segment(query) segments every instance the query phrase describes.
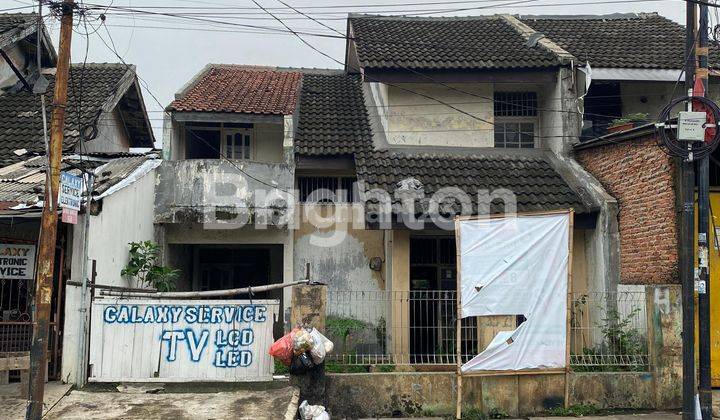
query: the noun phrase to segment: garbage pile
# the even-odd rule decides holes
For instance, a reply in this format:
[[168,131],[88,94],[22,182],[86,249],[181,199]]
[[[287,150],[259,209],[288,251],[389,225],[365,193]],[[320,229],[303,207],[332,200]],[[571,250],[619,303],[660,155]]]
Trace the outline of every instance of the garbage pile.
[[326,410],[324,406],[320,405],[309,405],[307,401],[303,401],[298,409],[300,416],[301,420],[330,420],[330,417]]
[[315,328],[303,326],[295,328],[287,334],[279,339],[270,347],[269,354],[287,366],[288,366],[291,374],[302,374],[316,366],[322,364],[327,354],[331,352],[334,344]]

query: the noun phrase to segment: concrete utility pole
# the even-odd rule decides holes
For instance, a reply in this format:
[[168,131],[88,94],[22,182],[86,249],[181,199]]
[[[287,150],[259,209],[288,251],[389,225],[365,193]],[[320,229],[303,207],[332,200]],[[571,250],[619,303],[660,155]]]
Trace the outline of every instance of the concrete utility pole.
[[[697,161],[698,208],[698,319],[699,329],[699,398],[703,420],[712,420],[712,395],[711,382],[710,309],[709,256],[709,162],[710,158],[708,154]],[[698,34],[699,38],[696,53],[698,59],[693,96],[705,96],[708,89],[708,5],[700,4],[700,12]],[[695,111],[706,112],[705,106],[695,106]]]
[[[696,387],[695,382],[694,337],[694,205],[694,164],[691,151],[687,159],[682,159],[681,174],[682,215],[680,229],[680,276],[682,284],[682,308],[683,312],[682,329],[683,375],[683,420],[694,420]],[[692,2],[686,1],[686,44],[685,51],[687,59],[685,66],[685,88],[690,96],[694,85],[695,53],[696,5]],[[688,148],[693,148],[688,142]]]
[[59,188],[59,180],[62,152],[63,134],[70,62],[70,50],[72,33],[74,0],[64,0],[62,7],[62,14],[57,68],[56,69],[51,129],[50,145],[47,160],[48,179],[49,185],[46,191],[41,223],[35,293],[34,310],[34,324],[30,358],[30,398],[26,414],[27,419],[41,419],[43,412],[44,391],[51,306],[58,217],[57,208],[57,199]]

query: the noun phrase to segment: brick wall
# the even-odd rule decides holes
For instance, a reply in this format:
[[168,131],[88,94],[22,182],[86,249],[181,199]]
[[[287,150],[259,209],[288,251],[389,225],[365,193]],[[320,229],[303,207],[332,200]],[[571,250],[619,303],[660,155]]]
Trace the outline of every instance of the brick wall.
[[677,264],[678,260],[677,237],[677,221],[675,212],[674,167],[673,160],[657,147],[654,136],[646,136],[576,151],[576,159],[582,165],[602,183],[608,193],[615,197],[619,203],[620,257],[620,269],[621,283],[629,284],[678,283]]

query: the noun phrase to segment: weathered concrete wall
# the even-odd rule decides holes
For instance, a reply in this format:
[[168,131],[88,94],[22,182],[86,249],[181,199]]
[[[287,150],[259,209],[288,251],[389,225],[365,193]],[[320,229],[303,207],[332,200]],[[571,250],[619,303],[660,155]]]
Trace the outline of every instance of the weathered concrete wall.
[[[294,172],[291,166],[284,164],[277,164],[237,161],[232,164],[224,160],[185,160],[181,161],[164,161],[158,169],[157,185],[155,199],[155,223],[241,223],[249,218],[252,222],[258,218],[274,223],[292,214],[292,197],[282,192],[292,190],[294,183]],[[277,190],[257,180],[272,180]]]
[[260,162],[276,163],[280,163],[284,161],[283,151],[284,133],[284,126],[279,124],[257,123],[254,126],[255,144],[254,142],[255,150],[253,154],[253,160]]
[[685,96],[686,94],[683,88],[674,89],[675,82],[650,82],[624,81],[620,83],[620,87],[622,106],[622,114],[627,115],[637,113],[647,113],[650,120],[654,120],[658,116],[660,111],[673,97],[673,90],[675,90],[675,97]]
[[675,408],[682,406],[682,309],[681,288],[678,284],[668,286],[647,286],[646,290],[650,357],[655,381],[655,399],[657,407]]
[[[390,144],[403,145],[472,147],[493,147],[493,128],[491,124],[493,120],[493,85],[488,83],[466,84],[458,84],[457,88],[475,95],[470,95],[436,84],[426,84],[410,83],[402,86],[428,97],[423,96],[392,86],[387,87],[388,95],[387,102],[388,140]],[[478,117],[485,122],[460,113],[426,97],[436,98]]]
[[[327,374],[328,408],[334,417],[361,417],[418,415],[422,413],[428,416],[453,415],[456,405],[457,391],[455,374],[450,372],[397,372],[393,373],[349,374]],[[495,408],[502,410],[512,417],[534,415],[564,404],[565,374],[549,375],[514,375],[490,377],[463,377],[463,407],[474,407],[486,413]],[[571,373],[569,377],[571,386],[570,404],[591,404],[599,408],[655,408],[653,393],[653,374],[641,372],[620,373]]]
[[[96,260],[97,284],[131,287],[142,287],[122,277],[120,273],[129,260],[129,243],[154,239],[153,213],[153,200],[155,184],[155,172],[151,171],[134,183],[104,198],[101,212],[96,216],[91,215],[87,238],[88,242],[88,261],[82,261],[82,250],[84,239],[83,230],[85,214],[79,216],[77,224],[73,226],[73,239],[71,247],[71,280],[82,282],[82,263],[88,263],[88,276],[91,276],[91,261]],[[63,347],[62,380],[74,383],[79,339],[81,288],[66,287]],[[90,302],[88,293],[87,308]]]
[[[370,291],[385,290],[385,283],[381,271],[370,270],[369,264],[371,257],[381,257],[385,263],[385,253],[382,230],[368,230],[364,228],[364,215],[360,206],[337,204],[333,206],[315,206],[313,211],[302,205],[296,207],[300,221],[294,233],[295,247],[294,263],[297,281],[304,278],[306,264],[310,263],[310,278],[327,284],[330,291]],[[361,223],[352,223],[359,219]]]
[[578,404],[591,405],[600,408],[656,409],[654,394],[654,378],[652,373],[644,372],[604,372],[602,373],[573,373],[570,377],[570,398],[571,404]]
[[321,332],[325,332],[325,327],[327,304],[327,285],[297,285],[292,287],[291,316],[291,326],[301,325],[309,325]]

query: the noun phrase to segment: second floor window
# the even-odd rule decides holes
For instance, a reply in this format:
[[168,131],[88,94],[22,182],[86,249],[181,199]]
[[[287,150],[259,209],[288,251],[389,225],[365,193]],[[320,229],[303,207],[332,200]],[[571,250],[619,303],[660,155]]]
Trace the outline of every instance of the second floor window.
[[494,146],[498,148],[535,148],[535,136],[537,117],[537,94],[532,92],[513,91],[515,92],[494,92]]
[[299,201],[304,203],[308,202],[327,203],[344,203],[356,201],[354,184],[358,180],[354,177],[334,176],[299,176],[297,180],[299,192]]
[[248,129],[225,129],[224,132],[225,138],[222,152],[225,157],[229,159],[252,159],[252,130]]

